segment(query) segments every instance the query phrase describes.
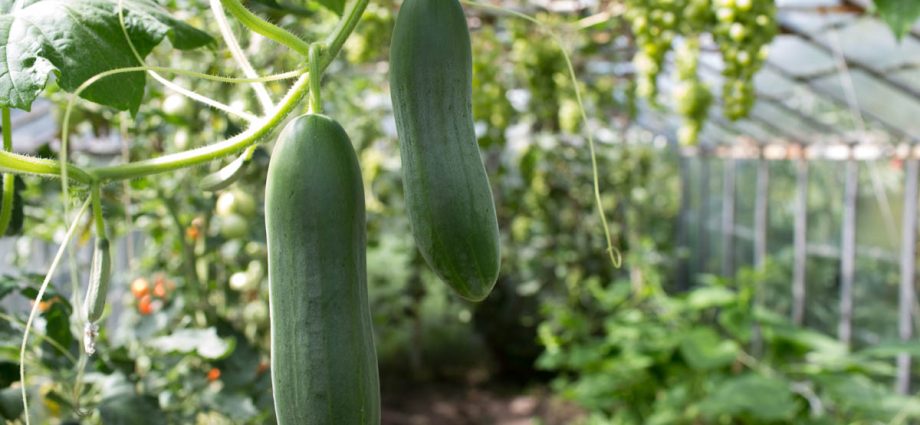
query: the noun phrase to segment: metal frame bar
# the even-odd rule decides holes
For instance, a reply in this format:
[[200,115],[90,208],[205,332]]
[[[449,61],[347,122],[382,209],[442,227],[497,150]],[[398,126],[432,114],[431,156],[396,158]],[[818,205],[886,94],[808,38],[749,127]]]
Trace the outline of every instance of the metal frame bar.
[[[912,316],[915,295],[914,291],[916,274],[917,213],[918,193],[918,168],[920,168],[920,160],[911,159],[905,162],[905,180],[900,267],[899,308],[899,317],[898,326],[899,336],[902,341],[908,341],[913,337]],[[897,356],[896,391],[901,394],[908,394],[910,389],[911,367],[911,356],[905,353]]]
[[722,233],[722,273],[723,277],[732,277],[735,272],[734,258],[735,254],[734,249],[734,241],[735,201],[735,194],[737,159],[729,158],[724,161],[723,178],[722,215],[721,231]]
[[709,209],[711,200],[710,181],[711,170],[710,169],[711,161],[705,150],[698,160],[699,170],[700,202],[700,211],[698,223],[698,269],[698,273],[707,273],[707,260],[709,257],[709,233],[707,223]]
[[793,323],[801,325],[804,321],[806,294],[807,236],[807,210],[809,175],[809,161],[804,158],[799,158],[796,162],[796,186],[794,220],[794,262],[792,295],[793,301],[791,314]]
[[838,338],[844,343],[849,345],[852,339],[853,293],[853,288],[855,272],[856,220],[856,212],[858,193],[858,161],[852,158],[846,162],[845,175],[843,213],[843,218],[841,236],[840,288],[840,304],[838,331]]

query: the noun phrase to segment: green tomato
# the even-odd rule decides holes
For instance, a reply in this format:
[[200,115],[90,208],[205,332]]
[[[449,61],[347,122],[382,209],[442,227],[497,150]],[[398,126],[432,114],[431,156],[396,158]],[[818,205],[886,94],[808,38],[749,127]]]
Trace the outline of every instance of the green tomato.
[[243,217],[237,214],[230,214],[230,215],[219,217],[220,232],[223,237],[227,239],[239,239],[248,235],[248,221]]
[[177,130],[173,138],[173,142],[175,146],[178,150],[187,150],[189,146],[190,137],[189,133],[187,129],[183,127]]
[[247,272],[235,272],[230,276],[229,283],[230,288],[237,291],[244,291],[248,290],[252,288],[252,280]]
[[254,198],[247,193],[239,190],[224,191],[218,198],[216,205],[216,215],[224,217],[231,215],[238,214],[248,218],[256,214],[256,204]]
[[182,120],[183,119],[191,118],[190,116],[194,111],[193,107],[188,98],[183,95],[176,93],[172,93],[165,97],[162,103],[161,108],[162,112],[169,118]]

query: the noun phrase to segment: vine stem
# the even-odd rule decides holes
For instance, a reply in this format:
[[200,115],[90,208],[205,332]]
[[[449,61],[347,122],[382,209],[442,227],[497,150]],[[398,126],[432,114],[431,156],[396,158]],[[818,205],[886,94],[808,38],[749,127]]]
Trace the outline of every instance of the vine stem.
[[[256,78],[240,78],[206,74],[198,72],[172,68],[155,66],[140,66],[134,67],[115,69],[98,74],[76,89],[81,92],[97,81],[110,75],[151,70],[167,73],[171,73],[225,83],[239,84],[244,83],[278,81],[294,78],[306,74],[305,68],[269,76]],[[33,175],[55,178],[61,177],[61,162],[56,160],[42,159],[0,150],[0,171],[9,173]],[[91,175],[81,168],[68,163],[68,177],[73,181],[84,184],[89,184],[98,179]]]
[[86,171],[101,181],[111,181],[136,178],[203,164],[237,152],[253,144],[272,130],[295,108],[308,89],[309,79],[307,75],[302,75],[292,87],[272,114],[255,122],[247,130],[227,140],[199,148],[150,159],[112,166],[94,168]]
[[[257,77],[258,75],[244,53],[237,39],[234,35],[227,18],[220,0],[210,0],[211,9],[222,36],[230,51],[232,56],[243,72],[244,75],[251,78]],[[274,104],[266,86],[262,83],[253,83],[252,86],[261,105],[263,113],[268,113],[274,108]]]
[[[309,84],[308,78],[304,77],[305,69],[293,71],[268,77],[254,78],[240,78],[224,77],[171,68],[151,66],[140,66],[111,70],[98,74],[80,86],[84,89],[100,79],[115,74],[131,72],[143,72],[149,70],[172,73],[228,83],[243,83],[276,81],[301,76],[272,114],[251,124],[250,128],[235,137],[204,147],[147,160],[113,166],[84,170],[70,164],[66,167],[69,171],[68,178],[81,183],[88,184],[94,181],[102,182],[131,179],[198,165],[231,154],[248,146],[277,126],[296,105],[306,92]],[[347,15],[328,38],[327,48],[320,58],[320,73],[327,68],[343,46],[345,41],[355,28],[370,0],[356,0],[347,11]],[[29,157],[0,151],[0,171],[39,175],[47,177],[60,177],[62,173],[60,162]]]
[[307,58],[309,54],[310,45],[306,42],[295,35],[282,28],[268,22],[259,17],[250,11],[238,0],[220,0],[229,12],[244,25],[251,30],[255,32],[290,48],[296,51]]
[[96,230],[96,237],[100,239],[107,239],[104,217],[102,209],[101,190],[99,183],[93,183],[91,189],[91,197],[93,214]]
[[[2,200],[0,200],[0,238],[5,234],[11,222],[15,188],[15,176],[9,172],[2,175],[3,184],[2,191]],[[3,142],[1,150],[7,152],[12,151],[12,129],[10,108],[4,106],[1,113],[2,117],[2,134]]]
[[600,188],[600,181],[594,136],[589,122],[577,76],[569,54],[562,40],[555,31],[551,29],[545,24],[530,16],[520,12],[470,0],[460,0],[460,2],[467,5],[501,13],[505,13],[532,23],[549,35],[560,50],[566,63],[568,75],[573,84],[574,92],[584,126],[589,148],[592,168],[593,191],[597,212],[603,228],[607,247],[607,252],[614,267],[619,268],[622,264],[622,256],[620,252],[614,245],[608,220],[603,205]]
[[[321,83],[322,77],[322,72],[310,72],[309,76],[310,96],[310,107],[311,113],[318,114],[322,113]],[[312,44],[310,49],[309,56],[309,65],[311,69],[319,69],[320,58],[322,49],[320,45],[316,44]]]
[[[216,100],[185,88],[163,77],[155,71],[148,71],[150,76],[163,85],[185,96],[214,108],[239,117],[249,122],[255,121],[258,117],[246,111],[227,105]],[[123,4],[125,0],[118,0],[117,8],[120,26],[123,34],[128,45],[133,54],[140,65],[146,65],[145,61],[136,48],[129,34],[125,24]]]
[[51,279],[55,273],[64,254],[79,226],[80,220],[90,204],[90,199],[87,199],[82,206],[73,220],[58,250],[40,287],[35,299],[25,326],[22,344],[20,348],[20,359],[19,366],[21,393],[24,411],[26,425],[30,424],[28,409],[27,390],[24,359],[31,327],[39,309],[41,301],[50,283]]

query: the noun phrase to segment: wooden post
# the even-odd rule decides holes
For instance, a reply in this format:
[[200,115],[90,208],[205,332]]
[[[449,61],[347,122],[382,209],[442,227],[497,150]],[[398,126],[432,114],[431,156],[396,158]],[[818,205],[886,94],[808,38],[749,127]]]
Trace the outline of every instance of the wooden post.
[[722,214],[721,233],[722,231],[722,275],[728,278],[734,276],[734,238],[735,206],[735,176],[737,163],[735,159],[729,158],[724,161],[723,185]]
[[838,339],[849,346],[852,338],[853,291],[855,265],[856,213],[858,190],[858,162],[851,156],[846,162],[842,229],[841,240],[840,287],[840,313],[838,329]]
[[[902,232],[899,303],[899,336],[902,341],[907,341],[911,339],[913,334],[912,323],[912,310],[914,302],[916,247],[918,188],[918,159],[910,158],[905,161],[905,182],[902,227]],[[905,395],[909,393],[911,370],[911,358],[907,353],[898,354],[897,361],[896,390],[900,394]]]
[[809,165],[807,159],[801,157],[796,163],[796,193],[794,215],[794,263],[792,297],[793,298],[792,313],[793,324],[801,325],[804,321],[806,294],[806,287],[805,283],[806,273],[807,251],[807,210],[809,175]]
[[698,234],[698,258],[697,265],[698,269],[697,273],[708,273],[707,266],[709,258],[709,228],[708,224],[709,212],[709,208],[711,199],[710,192],[710,171],[711,161],[705,148],[702,148],[699,162],[700,168],[700,205],[697,216]]

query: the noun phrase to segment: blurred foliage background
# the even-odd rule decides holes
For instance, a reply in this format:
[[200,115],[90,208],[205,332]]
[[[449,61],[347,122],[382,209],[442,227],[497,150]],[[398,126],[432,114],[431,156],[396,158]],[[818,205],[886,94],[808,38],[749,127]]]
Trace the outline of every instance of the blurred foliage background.
[[[858,266],[877,281],[865,283],[867,306],[856,320],[870,323],[852,351],[833,339],[834,303],[819,301],[809,305],[808,330],[785,320],[789,306],[789,250],[771,251],[777,261],[758,273],[743,267],[734,278],[714,278],[712,265],[695,265],[703,275],[688,292],[677,286],[680,261],[696,259],[692,250],[676,246],[681,197],[680,167],[676,150],[666,140],[629,126],[636,107],[632,75],[617,68],[632,57],[625,23],[616,17],[585,23],[585,11],[545,13],[533,5],[523,8],[558,33],[572,56],[599,147],[597,155],[603,204],[625,264],[619,270],[610,264],[594,203],[590,157],[578,108],[561,52],[547,32],[526,21],[469,9],[474,55],[474,112],[480,145],[496,198],[502,237],[502,272],[494,293],[483,304],[470,304],[452,296],[425,265],[415,249],[404,210],[397,141],[387,85],[387,53],[397,2],[373,0],[359,27],[325,78],[325,110],[345,127],[358,150],[366,186],[368,217],[368,279],[385,400],[411,388],[436,382],[461,388],[501,386],[523,394],[542,387],[579,409],[560,423],[615,424],[907,423],[920,417],[919,401],[892,392],[893,358],[900,348],[920,353],[920,347],[880,343],[894,336],[894,315],[883,293],[893,296],[894,266],[870,262]],[[32,242],[61,240],[59,183],[27,178],[21,194],[26,206],[24,231],[2,255],[16,267],[0,272],[0,293],[9,308],[0,327],[0,415],[12,422],[20,417],[18,362],[27,364],[35,423],[228,424],[271,424],[266,258],[262,198],[272,138],[267,138],[239,183],[217,194],[201,192],[198,181],[223,163],[104,187],[105,212],[118,244],[120,259],[96,356],[89,359],[85,375],[78,376],[80,328],[71,318],[72,279],[60,280],[42,308],[39,334],[24,360],[18,354],[26,297],[32,297],[45,269],[32,261],[44,245]],[[121,141],[124,150],[111,154],[75,153],[77,163],[109,163],[207,145],[241,130],[243,124],[148,82],[147,100],[135,117],[82,102],[71,130],[81,137]],[[261,0],[248,3],[257,12],[309,40],[322,36],[336,21],[329,11]],[[225,49],[217,47],[188,54],[159,50],[147,62],[222,75],[236,71]],[[256,69],[265,75],[297,67],[294,56],[232,23]],[[172,80],[221,100],[259,110],[251,89],[177,77]],[[167,6],[192,24],[217,35],[205,2],[169,1]],[[809,281],[816,293],[834,297],[835,261],[811,261]],[[771,217],[771,236],[790,239],[792,220],[781,209]],[[833,210],[836,198],[813,189],[810,201],[815,211]],[[88,259],[80,256],[71,273],[82,286]],[[766,291],[766,306],[754,306],[755,287]],[[785,193],[771,194],[779,205],[791,198],[791,183]],[[60,105],[67,98],[51,88],[47,97]],[[79,241],[88,244],[91,226],[87,220]],[[793,175],[775,166],[776,182]],[[271,83],[275,96],[284,94],[284,83]],[[829,185],[840,178],[828,166]],[[751,336],[755,327],[763,339],[759,345]],[[55,156],[47,146],[41,156]]]

